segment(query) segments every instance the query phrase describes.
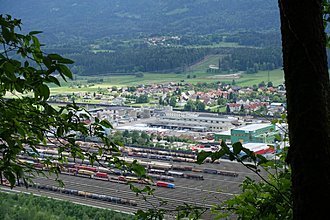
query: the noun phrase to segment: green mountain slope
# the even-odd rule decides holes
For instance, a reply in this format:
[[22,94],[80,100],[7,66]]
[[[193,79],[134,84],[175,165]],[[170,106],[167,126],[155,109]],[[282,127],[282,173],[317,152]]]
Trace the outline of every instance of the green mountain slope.
[[277,1],[273,0],[99,0],[95,1],[83,0],[0,0],[0,13],[10,13],[15,17],[22,18],[25,30],[43,30],[46,41],[46,43],[62,40],[77,39],[95,39],[105,37],[134,37],[143,35],[172,33],[173,34],[203,34],[250,30],[257,31],[261,31],[278,30],[279,24]]

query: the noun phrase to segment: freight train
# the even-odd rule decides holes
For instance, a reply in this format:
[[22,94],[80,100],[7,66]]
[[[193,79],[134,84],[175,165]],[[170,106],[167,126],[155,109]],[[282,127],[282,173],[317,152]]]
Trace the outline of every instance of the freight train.
[[[154,162],[148,162],[140,160],[137,160],[137,163],[141,164],[141,165],[146,167],[151,173],[162,174],[169,175],[174,172],[173,170],[187,171],[198,172],[221,175],[226,176],[237,177],[238,173],[231,171],[220,170],[204,168],[205,169],[196,169],[195,167],[187,165],[182,165],[166,163]],[[119,158],[129,163],[132,163],[135,159],[124,157]],[[182,176],[178,175],[176,176],[180,177]],[[182,174],[180,175],[184,175],[186,174]]]
[[174,171],[168,170],[170,171],[165,170],[161,170],[151,169],[147,171],[152,174],[148,174],[149,176],[154,175],[160,174],[162,175],[158,175],[161,180],[161,177],[165,177],[164,175],[170,176],[166,179],[170,181],[172,180],[169,180],[169,177],[174,177],[185,178],[199,180],[204,180],[204,177],[202,175],[192,174],[188,174],[181,172]]
[[[147,148],[136,146],[126,146],[124,147],[119,147],[122,154],[126,156],[139,157],[145,158],[162,160],[180,162],[185,162],[192,163],[196,162],[197,157],[196,153],[182,150],[158,149]],[[47,146],[41,146],[40,145],[41,149],[36,149],[42,158],[47,157],[53,157],[53,158],[57,157],[58,152],[56,146],[57,141],[53,139],[54,144]],[[77,143],[82,149],[91,153],[98,153],[99,147],[101,146],[100,143],[87,142],[77,141]],[[67,152],[62,152],[62,155],[65,156],[70,157],[70,154]],[[207,158],[204,162],[211,162],[211,158]],[[35,154],[30,148],[28,153]],[[220,163],[220,160],[217,160],[212,163]],[[104,156],[110,156],[109,154]],[[98,158],[101,159],[103,158]]]
[[95,199],[119,204],[134,206],[137,206],[137,202],[134,200],[133,200],[111,196],[99,194],[92,193],[84,191],[77,190],[47,185],[33,184],[31,184],[30,187],[32,187],[43,190],[47,190],[61,193],[78,196]]
[[[166,187],[166,186],[157,183],[162,181],[153,182],[153,181],[148,179],[129,176],[123,176],[121,171],[118,170],[118,171],[101,167],[95,167],[73,164],[65,164],[64,168],[62,171],[63,174],[65,174],[89,178],[94,179],[109,181],[119,183],[125,184],[130,183],[136,183]],[[39,164],[34,162],[35,161],[20,160],[20,163]],[[173,177],[168,177],[170,178],[161,178],[161,180],[169,181],[172,182],[174,181]],[[165,182],[169,184],[167,188],[173,188],[176,186],[172,183]],[[120,174],[117,176],[110,176],[109,173],[114,174]],[[100,172],[101,170],[107,172]]]

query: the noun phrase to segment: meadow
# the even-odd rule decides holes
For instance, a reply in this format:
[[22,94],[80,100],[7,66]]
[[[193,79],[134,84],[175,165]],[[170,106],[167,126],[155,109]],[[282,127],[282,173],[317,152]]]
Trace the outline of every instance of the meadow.
[[[167,83],[171,82],[180,83],[178,82],[195,84],[200,83],[208,83],[220,81],[221,82],[232,83],[234,79],[237,86],[250,86],[257,85],[263,81],[266,83],[270,81],[276,86],[284,83],[284,72],[280,69],[269,71],[261,71],[257,73],[253,74],[241,74],[240,78],[231,79],[233,78],[221,79],[211,78],[212,76],[220,74],[214,74],[199,72],[175,74],[175,73],[162,74],[156,73],[144,73],[144,77],[136,77],[132,75],[114,76],[81,77],[78,76],[74,81],[63,82],[61,87],[51,87],[52,94],[66,93],[81,92],[92,92],[96,91],[100,88],[110,88],[114,86],[120,87],[127,86],[135,86],[143,84],[144,85],[160,83]],[[87,84],[87,80],[96,79],[103,79],[102,83],[95,84],[91,86]],[[189,74],[191,78],[186,78]],[[193,77],[195,74],[196,78]]]
[[[268,71],[260,71],[254,74],[248,74],[242,73],[239,78],[222,77],[222,75],[231,74],[234,73],[225,73],[221,74],[217,73],[210,73],[206,71],[210,65],[216,65],[221,55],[210,55],[200,62],[186,69],[186,71],[181,73],[143,73],[143,77],[137,77],[134,75],[113,75],[101,76],[103,75],[95,76],[75,76],[73,81],[62,82],[62,87],[51,86],[51,90],[52,94],[83,92],[94,92],[101,88],[110,88],[114,86],[120,87],[127,86],[131,86],[165,83],[173,82],[176,83],[191,83],[191,84],[216,82],[218,81],[226,83],[232,83],[234,79],[237,86],[250,86],[257,85],[263,81],[266,83],[270,81],[276,86],[284,83],[284,75],[283,70],[279,69]],[[96,81],[99,80],[104,80],[100,83],[94,84],[88,83],[88,81]]]

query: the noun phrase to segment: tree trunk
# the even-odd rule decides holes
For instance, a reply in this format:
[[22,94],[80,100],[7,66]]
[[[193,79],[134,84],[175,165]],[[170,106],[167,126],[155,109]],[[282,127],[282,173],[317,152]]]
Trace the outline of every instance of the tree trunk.
[[290,146],[287,161],[291,165],[292,171],[293,215],[295,219],[324,219],[325,216],[330,216],[329,212],[330,190],[330,164],[329,111],[329,76],[326,55],[326,46],[324,29],[322,15],[322,0],[279,0],[281,24],[283,55],[283,59],[287,97],[287,118],[288,116]]

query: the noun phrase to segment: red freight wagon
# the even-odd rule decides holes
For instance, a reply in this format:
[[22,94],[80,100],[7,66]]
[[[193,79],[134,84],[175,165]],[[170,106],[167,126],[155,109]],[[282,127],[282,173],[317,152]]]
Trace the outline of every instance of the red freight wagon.
[[106,173],[101,172],[97,172],[95,175],[96,177],[103,178],[108,178],[108,174]]
[[87,170],[95,172],[97,171],[97,168],[95,167],[83,166],[79,166],[76,168],[80,169]]

